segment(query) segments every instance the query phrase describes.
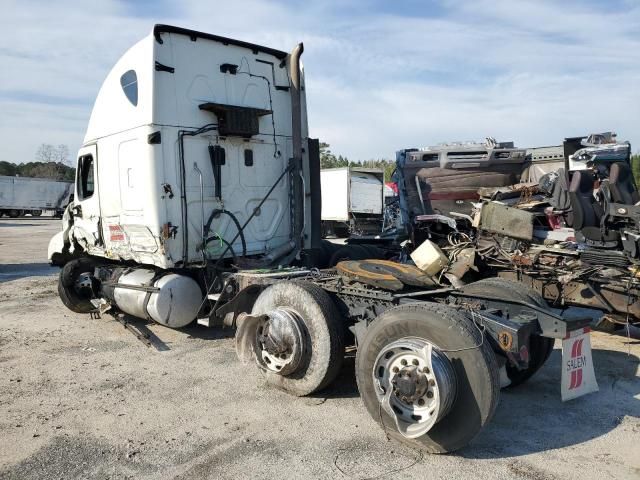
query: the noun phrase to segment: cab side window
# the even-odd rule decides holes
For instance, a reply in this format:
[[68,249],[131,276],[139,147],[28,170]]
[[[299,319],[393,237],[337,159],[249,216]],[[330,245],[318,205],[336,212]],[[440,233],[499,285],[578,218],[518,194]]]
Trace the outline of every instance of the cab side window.
[[125,95],[130,102],[133,106],[137,106],[138,100],[138,94],[137,75],[134,70],[129,70],[122,75],[120,80],[123,91]]
[[78,183],[77,188],[79,199],[81,200],[89,198],[94,194],[94,161],[92,155],[84,155],[78,159]]

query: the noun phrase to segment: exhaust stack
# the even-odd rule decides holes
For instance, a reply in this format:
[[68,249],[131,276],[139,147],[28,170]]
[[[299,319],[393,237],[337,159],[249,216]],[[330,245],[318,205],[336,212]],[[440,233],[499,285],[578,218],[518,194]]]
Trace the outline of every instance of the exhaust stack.
[[293,239],[296,245],[296,250],[300,251],[303,245],[304,211],[304,191],[302,165],[303,146],[302,143],[302,123],[300,58],[304,50],[303,43],[299,43],[292,51],[288,58],[291,81],[291,88],[290,88],[292,111],[292,134],[293,152],[291,177],[293,190]]

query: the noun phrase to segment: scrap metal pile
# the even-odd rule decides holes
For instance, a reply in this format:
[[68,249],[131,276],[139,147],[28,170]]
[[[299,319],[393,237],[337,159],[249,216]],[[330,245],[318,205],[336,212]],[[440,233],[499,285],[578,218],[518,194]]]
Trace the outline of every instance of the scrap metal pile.
[[[474,162],[465,164],[461,154],[451,155],[451,148],[400,151],[398,157],[398,182],[403,221],[409,237],[408,248],[415,263],[420,249],[431,248],[430,258],[439,257],[434,248],[443,254],[446,261],[438,260],[438,280],[460,286],[479,277],[501,276],[532,286],[554,307],[577,306],[592,308],[604,313],[599,327],[610,329],[622,324],[640,322],[640,198],[629,166],[630,144],[616,141],[615,133],[606,133],[565,140],[562,155],[546,155],[549,161],[522,160],[521,150],[510,148],[512,144],[486,143],[487,152],[475,151]],[[468,192],[450,195],[444,204],[433,200],[445,199],[442,193],[430,195],[443,179],[443,171],[450,176],[465,179],[465,189],[477,187],[475,200],[469,200]],[[517,172],[522,183],[505,182]],[[497,148],[502,161],[495,162]]]

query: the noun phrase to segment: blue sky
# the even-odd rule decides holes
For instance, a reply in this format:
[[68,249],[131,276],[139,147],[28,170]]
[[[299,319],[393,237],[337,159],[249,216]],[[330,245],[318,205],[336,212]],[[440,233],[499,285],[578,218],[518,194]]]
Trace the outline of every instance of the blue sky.
[[332,150],[355,160],[392,157],[397,149],[450,141],[481,140],[488,135],[524,146],[559,144],[564,137],[611,129],[632,142],[634,151],[640,151],[640,1],[454,0],[425,1],[413,0],[317,0],[312,2],[240,0],[230,1],[107,0],[92,2],[73,0],[2,0],[0,65],[0,160],[20,162],[32,160],[39,143],[66,144],[75,152],[82,140],[94,98],[110,68],[127,48],[149,33],[154,23],[168,23],[245,40],[289,51],[296,42],[304,40],[310,134],[332,144]]

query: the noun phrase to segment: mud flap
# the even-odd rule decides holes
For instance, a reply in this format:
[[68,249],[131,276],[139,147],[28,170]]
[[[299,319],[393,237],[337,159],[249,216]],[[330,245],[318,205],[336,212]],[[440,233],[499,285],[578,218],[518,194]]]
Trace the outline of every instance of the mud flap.
[[240,361],[244,364],[248,364],[256,361],[254,344],[255,342],[258,325],[264,319],[265,315],[253,315],[242,313],[237,316],[236,322],[237,328],[235,336],[236,349],[236,353]]
[[590,328],[582,328],[571,332],[563,339],[562,348],[562,370],[561,391],[562,401],[570,400],[599,390],[594,371],[590,339]]

